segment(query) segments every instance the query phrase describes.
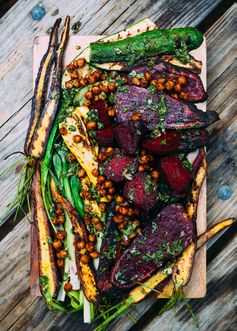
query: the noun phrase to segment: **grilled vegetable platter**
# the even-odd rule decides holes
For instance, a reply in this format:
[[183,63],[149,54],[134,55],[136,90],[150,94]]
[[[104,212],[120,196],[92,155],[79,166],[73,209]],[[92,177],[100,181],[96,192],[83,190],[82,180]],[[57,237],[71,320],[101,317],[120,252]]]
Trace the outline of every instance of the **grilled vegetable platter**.
[[102,330],[114,319],[133,305],[151,295],[155,298],[184,298],[183,289],[189,282],[196,253],[208,240],[233,223],[234,219],[225,220],[198,236],[196,228],[197,210],[201,188],[206,176],[205,146],[209,141],[207,127],[219,119],[214,111],[203,112],[199,106],[208,98],[200,74],[203,70],[201,61],[190,55],[190,51],[199,48],[203,42],[203,34],[194,28],[159,29],[150,19],[145,19],[122,31],[92,43],[86,49],[78,50],[78,56],[63,69],[64,54],[69,36],[70,20],[67,16],[60,40],[58,34],[61,19],[57,20],[51,32],[48,48],[41,61],[35,84],[30,122],[25,142],[24,153],[26,157],[24,190],[20,192],[30,197],[32,222],[31,231],[31,293],[42,294],[49,309],[59,312],[72,313],[82,311],[85,324],[98,320],[97,330]]

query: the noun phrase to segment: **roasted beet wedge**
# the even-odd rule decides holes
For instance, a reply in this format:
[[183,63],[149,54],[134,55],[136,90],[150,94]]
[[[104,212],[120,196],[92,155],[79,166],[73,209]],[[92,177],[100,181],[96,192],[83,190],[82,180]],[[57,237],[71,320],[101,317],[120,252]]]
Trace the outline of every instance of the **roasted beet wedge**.
[[188,129],[205,127],[213,123],[219,119],[218,115],[213,111],[204,112],[198,109],[195,105],[182,102],[166,94],[157,91],[154,95],[147,89],[134,86],[125,86],[126,92],[117,92],[116,95],[117,98],[116,103],[117,118],[119,122],[129,122],[134,112],[140,112],[142,117],[142,122],[148,130],[161,129]]
[[208,131],[204,129],[200,130],[196,129],[192,129],[190,130],[177,131],[175,130],[168,130],[165,132],[154,138],[148,138],[143,142],[142,147],[149,152],[153,154],[160,155],[167,155],[174,152],[188,152],[193,151],[208,144],[209,142],[209,136]]
[[132,179],[132,177],[136,171],[137,167],[137,158],[136,158],[132,156],[125,155],[122,151],[116,150],[115,154],[113,156],[104,166],[105,170],[104,171],[105,176],[109,179],[113,180],[115,182],[120,182],[126,179]]
[[112,127],[105,127],[107,128],[100,129],[96,131],[96,135],[95,138],[97,142],[100,146],[105,147],[112,146],[114,141],[114,133]]
[[142,145],[143,148],[149,152],[153,154],[161,155],[168,154],[172,152],[177,150],[179,145],[180,145],[180,132],[173,130],[168,130],[164,133],[163,133],[155,138],[149,138],[144,141]]
[[134,154],[137,149],[138,148],[142,133],[141,127],[140,127],[139,123],[130,122],[128,123],[121,123],[113,127],[114,134],[120,148],[123,149],[126,154]]
[[142,209],[147,211],[152,208],[155,204],[157,200],[157,184],[152,180],[151,176],[146,173],[138,173],[133,176],[133,177],[131,181],[127,181],[124,187],[123,192],[124,195],[129,201]]
[[192,167],[188,168],[186,167],[191,166],[191,165],[187,159],[183,155],[181,159],[181,157],[177,155],[169,155],[171,156],[162,157],[160,160],[160,165],[165,178],[169,185],[175,195],[179,196],[184,194],[188,188],[192,175]]
[[187,213],[181,204],[173,204],[164,208],[156,218],[144,228],[143,233],[138,235],[138,236],[132,244],[122,255],[113,267],[111,275],[111,280],[114,285],[120,288],[129,288],[145,280],[166,261],[180,255],[193,239],[195,231]]
[[94,102],[92,106],[89,108],[94,109],[96,109],[98,112],[99,118],[102,123],[106,126],[108,126],[111,122],[110,117],[108,115],[106,108],[106,102],[103,100],[99,100],[95,102]]
[[[157,80],[161,78],[165,78],[165,80],[172,80],[178,83],[178,77],[185,77],[186,81],[185,85],[180,85],[183,92],[187,93],[187,102],[201,102],[207,99],[207,94],[204,89],[201,79],[198,75],[183,68],[180,68],[171,64],[163,62],[158,59],[151,70],[148,65],[142,66],[134,69],[132,73],[142,74],[148,71],[151,75],[151,78]],[[133,79],[128,75],[129,83]]]

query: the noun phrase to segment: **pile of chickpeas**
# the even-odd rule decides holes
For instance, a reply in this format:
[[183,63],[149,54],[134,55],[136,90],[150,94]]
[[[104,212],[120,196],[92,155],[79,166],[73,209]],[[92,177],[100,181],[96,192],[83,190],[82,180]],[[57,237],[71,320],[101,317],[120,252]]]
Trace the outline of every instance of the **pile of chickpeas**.
[[88,241],[87,243],[83,240],[81,240],[75,244],[76,247],[81,255],[80,260],[80,262],[84,264],[88,264],[89,263],[91,258],[94,259],[98,258],[99,256],[99,252],[95,250],[95,246],[97,239],[96,240],[96,235],[93,233],[89,233],[88,237]]
[[148,72],[144,72],[144,77],[140,78],[136,77],[133,77],[131,83],[136,86],[146,87],[152,85],[156,87],[157,91],[161,91],[165,90],[170,93],[171,96],[178,99],[187,100],[187,93],[183,92],[182,90],[185,85],[186,85],[187,81],[186,77],[185,76],[181,76],[177,78],[171,79],[167,79],[162,77],[158,79],[152,79],[151,74]]

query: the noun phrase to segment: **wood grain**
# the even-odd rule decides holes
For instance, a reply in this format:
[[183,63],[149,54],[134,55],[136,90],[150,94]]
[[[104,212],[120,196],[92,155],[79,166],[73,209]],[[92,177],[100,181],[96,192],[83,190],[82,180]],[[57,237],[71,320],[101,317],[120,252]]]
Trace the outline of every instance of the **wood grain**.
[[[68,13],[73,17],[72,24],[80,19],[81,25],[80,34],[108,34],[119,30],[149,15],[160,27],[169,27],[189,25],[195,26],[199,24],[222,0],[204,0],[187,2],[172,0],[148,1],[130,0],[122,1],[110,0],[89,1],[85,0],[71,0],[63,1],[47,0],[40,1],[46,10],[46,16],[40,21],[33,21],[30,16],[30,11],[39,2],[35,0],[30,1],[19,1],[4,16],[0,21],[0,64],[1,68],[0,75],[0,82],[1,86],[0,93],[1,110],[0,123],[0,169],[6,168],[11,162],[12,158],[5,162],[4,157],[17,150],[22,150],[29,120],[32,91],[32,44],[35,36],[44,34],[59,16],[65,17]],[[16,190],[18,177],[13,171],[0,179],[0,192],[4,192],[0,199],[0,224],[8,218],[2,214],[8,204],[12,199]],[[56,9],[59,9],[58,15],[54,15]]]

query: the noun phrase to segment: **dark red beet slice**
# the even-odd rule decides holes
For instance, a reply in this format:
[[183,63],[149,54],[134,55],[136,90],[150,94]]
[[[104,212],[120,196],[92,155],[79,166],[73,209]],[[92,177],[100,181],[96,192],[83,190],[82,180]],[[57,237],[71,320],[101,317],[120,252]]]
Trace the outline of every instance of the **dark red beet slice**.
[[114,133],[112,128],[111,127],[107,127],[99,130],[97,130],[95,138],[99,146],[106,147],[112,146],[114,141]]
[[103,100],[99,100],[95,102],[94,102],[91,108],[98,110],[98,113],[100,121],[106,126],[110,124],[111,122],[110,117],[108,115],[106,108],[106,102]]
[[138,147],[142,132],[140,128],[138,127],[139,123],[136,124],[132,122],[127,122],[129,123],[121,123],[113,127],[115,137],[118,143],[119,147],[123,149],[124,150],[126,154],[134,154]]
[[195,235],[194,227],[184,207],[178,204],[172,204],[164,208],[156,218],[154,221],[150,222],[138,236],[127,250],[122,255],[113,267],[111,275],[111,280],[114,285],[120,288],[129,288],[146,279],[156,270],[164,264],[164,262],[173,257],[180,255],[183,251],[193,239]]
[[142,145],[142,147],[146,150],[151,153],[160,155],[169,153],[177,150],[180,143],[180,133],[176,131],[172,130],[167,130],[166,132],[155,138],[149,138],[144,141]]
[[105,170],[104,172],[106,177],[116,182],[118,182],[122,181],[126,179],[131,179],[137,169],[137,158],[136,158],[132,156],[125,155],[120,151],[116,151],[116,152],[112,158],[105,164]]
[[[134,112],[140,112],[142,115],[142,122],[148,130],[153,130],[158,128],[161,126],[165,129],[188,129],[205,127],[213,123],[219,119],[218,114],[213,111],[204,112],[199,109],[193,104],[188,104],[163,93],[158,92],[153,95],[148,89],[135,86],[126,86],[126,92],[116,92],[116,106],[117,118],[119,122],[129,122]],[[157,108],[161,100],[161,96],[164,100],[168,110],[162,113],[165,120],[161,120],[159,111]]]
[[170,155],[172,156],[161,157],[160,162],[161,168],[166,180],[170,186],[174,194],[178,195],[182,195],[188,189],[189,185],[192,175],[192,169],[189,170],[185,165],[185,160],[188,165],[189,163],[185,157],[182,161],[178,155]]
[[152,208],[155,204],[157,200],[157,184],[152,180],[151,176],[146,173],[138,173],[136,174],[135,174],[131,181],[127,181],[124,187],[123,192],[124,195],[129,201],[142,209],[147,211]]
[[[151,78],[156,80],[160,78],[171,79],[177,80],[179,77],[184,76],[188,82],[182,87],[182,92],[187,93],[187,102],[201,102],[207,99],[207,93],[205,92],[204,87],[200,78],[198,75],[183,68],[178,67],[168,63],[166,63],[160,60],[156,60],[156,62],[151,70],[148,65],[144,65],[140,67],[138,67],[133,70],[138,74],[148,72],[151,74]],[[128,75],[128,81],[131,82],[132,77]]]

